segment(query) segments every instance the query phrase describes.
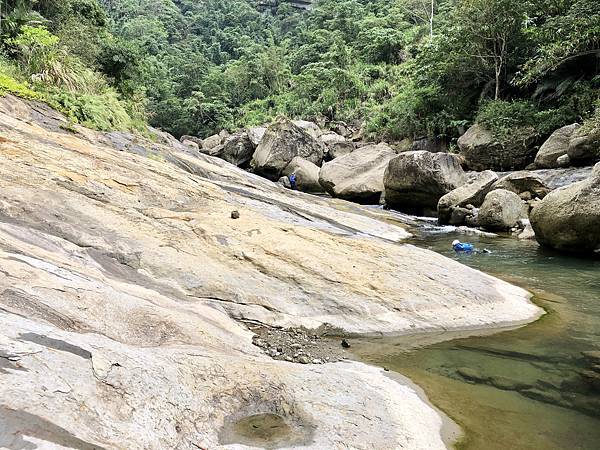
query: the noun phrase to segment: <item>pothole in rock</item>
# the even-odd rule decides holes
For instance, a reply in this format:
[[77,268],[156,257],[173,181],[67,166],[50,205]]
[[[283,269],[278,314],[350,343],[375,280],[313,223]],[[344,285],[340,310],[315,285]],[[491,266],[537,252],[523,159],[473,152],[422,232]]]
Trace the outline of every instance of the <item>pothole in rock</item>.
[[299,424],[289,424],[282,416],[271,413],[262,413],[244,417],[234,421],[226,422],[220,434],[220,443],[224,445],[231,444],[240,444],[270,449],[285,447],[304,445],[310,443],[312,430],[310,427],[304,427]]
[[257,325],[247,327],[254,333],[253,344],[263,349],[265,353],[274,359],[305,364],[321,364],[340,361],[351,357],[342,343],[342,339],[333,337],[338,331],[329,327],[323,327],[313,330],[308,330],[304,328],[276,328]]

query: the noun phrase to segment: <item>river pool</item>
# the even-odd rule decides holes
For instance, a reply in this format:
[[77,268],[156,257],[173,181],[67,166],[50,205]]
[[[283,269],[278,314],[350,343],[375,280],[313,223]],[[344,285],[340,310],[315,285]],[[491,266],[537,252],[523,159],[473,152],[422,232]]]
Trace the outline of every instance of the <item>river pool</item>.
[[[461,426],[465,434],[455,446],[461,449],[493,450],[520,449],[600,449],[600,392],[593,390],[580,373],[591,365],[582,355],[583,351],[600,350],[600,260],[567,256],[542,249],[534,242],[505,237],[467,237],[433,225],[422,227],[415,244],[435,251],[468,265],[526,288],[535,294],[534,301],[548,312],[543,318],[527,326],[485,336],[468,336],[460,332],[454,339],[435,343],[448,335],[429,336],[426,343],[422,337],[370,338],[353,342],[353,351],[363,360],[406,375],[425,390],[430,400]],[[488,248],[491,254],[455,255],[449,244],[455,239],[468,240],[480,248]]]

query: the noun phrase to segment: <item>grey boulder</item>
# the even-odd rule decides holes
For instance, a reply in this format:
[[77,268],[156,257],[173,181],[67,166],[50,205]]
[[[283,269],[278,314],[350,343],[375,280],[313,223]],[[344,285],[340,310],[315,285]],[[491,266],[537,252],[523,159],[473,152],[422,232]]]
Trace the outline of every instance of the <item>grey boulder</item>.
[[238,132],[228,137],[222,147],[218,155],[218,156],[226,161],[239,167],[246,167],[252,158],[255,148],[247,132]]
[[285,120],[281,120],[269,126],[258,146],[255,151],[250,165],[254,172],[273,180],[278,180],[286,166],[297,156],[301,157],[317,165],[322,163],[324,152],[324,145],[308,133],[290,121]]
[[517,171],[504,176],[497,181],[493,186],[492,189],[503,189],[511,191],[519,195],[527,194],[529,199],[537,197],[541,199],[545,197],[551,190],[544,182],[541,176],[533,172],[527,171]]
[[557,168],[561,166],[557,160],[567,154],[570,140],[573,133],[581,126],[576,123],[562,127],[553,132],[540,148],[535,158],[535,166],[538,168]]
[[502,143],[495,138],[492,132],[479,124],[475,124],[466,131],[458,140],[460,154],[464,159],[465,163],[470,169],[479,171],[488,169],[501,171],[508,170],[522,169],[532,162],[535,152],[534,144],[536,136],[533,128],[516,129],[514,137]]
[[591,252],[600,250],[600,162],[594,168],[589,178],[557,190],[553,191],[534,208],[531,214],[531,221],[537,239],[540,244],[560,250],[575,252]]
[[351,153],[356,148],[353,142],[347,140],[342,136],[334,132],[329,132],[322,135],[320,139],[325,145],[327,150],[326,151],[325,160],[332,160],[341,156]]
[[[459,210],[457,213],[455,210],[464,208],[468,205],[481,206],[486,196],[491,189],[493,184],[498,180],[497,174],[489,170],[480,173],[463,185],[455,189],[441,197],[438,203],[438,216],[440,223],[445,224],[449,223],[454,224],[459,224],[457,220],[461,215]],[[469,214],[465,214],[465,219]]]
[[289,180],[289,176],[295,175],[296,179],[296,188],[300,191],[314,193],[323,192],[323,188],[319,183],[319,174],[320,168],[313,163],[300,157],[295,157],[284,170],[283,173]]
[[505,231],[515,226],[520,219],[527,219],[529,207],[516,193],[507,190],[499,189],[494,190],[487,194],[483,203],[479,211],[479,225],[486,229],[494,231]]
[[400,209],[405,208],[411,209],[417,207],[436,208],[441,197],[467,182],[467,177],[460,165],[460,158],[453,154],[439,153],[432,153],[425,151],[408,151],[400,154],[391,160],[384,174],[385,200],[388,206]]
[[384,187],[383,182],[384,173],[389,162],[396,154],[390,147],[384,144],[364,146],[351,153],[333,160],[324,164],[320,171],[319,181],[322,187],[332,196],[362,203],[378,203]]
[[571,161],[579,164],[590,163],[600,160],[600,127],[582,127],[572,134],[567,153]]

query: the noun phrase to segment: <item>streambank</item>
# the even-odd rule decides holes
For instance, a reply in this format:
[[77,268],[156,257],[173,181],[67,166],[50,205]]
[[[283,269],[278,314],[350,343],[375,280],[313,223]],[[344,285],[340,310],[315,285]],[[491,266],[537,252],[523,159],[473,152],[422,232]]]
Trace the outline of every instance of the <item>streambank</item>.
[[315,328],[327,324],[347,334],[424,332],[463,328],[482,328],[534,320],[540,313],[526,291],[430,251],[403,243],[411,236],[410,224],[384,222],[368,209],[291,191],[211,157],[194,153],[172,139],[155,131],[153,141],[123,133],[98,133],[70,124],[56,113],[38,118],[46,110],[13,98],[0,109],[0,325],[2,423],[0,441],[10,447],[29,442],[89,448],[215,448],[231,446],[231,432],[257,420],[284,420],[288,429],[277,445],[289,446],[302,442],[313,448],[330,448],[349,443],[356,447],[443,448],[440,417],[409,388],[387,378],[382,370],[352,361],[312,366],[273,360],[252,343],[253,335],[239,320],[274,326]]

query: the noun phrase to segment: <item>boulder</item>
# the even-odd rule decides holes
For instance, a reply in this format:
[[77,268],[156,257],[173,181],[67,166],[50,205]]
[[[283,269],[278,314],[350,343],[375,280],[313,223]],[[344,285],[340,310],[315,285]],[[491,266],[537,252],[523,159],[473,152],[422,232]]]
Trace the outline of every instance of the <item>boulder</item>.
[[218,156],[224,160],[239,167],[247,167],[253,155],[255,148],[246,132],[238,132],[228,137],[222,146],[217,156]]
[[567,155],[570,140],[572,135],[580,126],[580,125],[576,123],[562,127],[553,132],[540,148],[535,158],[535,166],[538,168],[557,168],[562,166],[558,162],[559,158]]
[[544,182],[541,176],[529,171],[519,171],[511,173],[501,178],[492,186],[492,190],[499,189],[509,190],[519,195],[525,194],[529,194],[528,200],[529,199],[537,197],[541,199],[545,197],[551,190]]
[[326,152],[325,159],[329,161],[344,155],[351,153],[356,148],[353,142],[347,140],[342,136],[336,133],[332,132],[328,132],[321,136],[321,141],[325,144],[326,148]]
[[222,144],[222,137],[217,134],[215,135],[210,136],[203,140],[202,150],[204,150],[203,153],[206,153],[212,150],[216,147]]
[[190,148],[194,150],[198,150],[199,152],[200,148],[199,146],[196,142],[189,140],[184,140],[180,142],[185,146]]
[[424,208],[436,208],[441,197],[467,182],[467,177],[460,165],[459,159],[456,155],[443,153],[432,153],[425,151],[409,151],[398,155],[390,161],[384,175],[385,199],[387,205],[401,209]]
[[188,135],[184,135],[180,138],[180,142],[183,143],[185,143],[185,141],[189,141],[193,142],[197,144],[199,148],[202,148],[203,144],[203,140],[201,138],[194,136]]
[[296,186],[297,190],[305,192],[323,192],[323,188],[319,183],[319,176],[320,168],[313,163],[300,157],[295,157],[286,167],[282,173],[289,178],[293,173],[296,177]]
[[490,230],[497,230],[499,231],[508,230],[516,225],[519,220],[527,218],[529,209],[526,203],[514,192],[502,189],[498,189],[492,191],[487,194],[479,212],[479,225],[484,228]]
[[389,162],[396,154],[390,147],[384,144],[365,146],[351,153],[333,160],[324,164],[320,171],[319,180],[322,187],[332,196],[362,203],[370,203],[377,204],[384,188],[383,183],[384,173]]
[[498,180],[498,176],[492,171],[484,171],[463,185],[457,188],[440,198],[437,208],[438,210],[438,217],[441,224],[456,222],[456,220],[451,220],[452,216],[457,216],[452,212],[457,208],[465,207],[468,205],[481,206],[486,196],[491,189],[493,184]]
[[589,178],[583,181],[555,190],[545,197],[532,211],[531,220],[537,239],[540,244],[560,250],[576,252],[592,252],[600,249],[600,162],[594,168]]
[[249,128],[247,131],[248,136],[251,142],[254,146],[256,149],[260,143],[267,129],[266,127],[252,127],[254,128]]
[[302,120],[294,120],[293,123],[297,126],[305,131],[313,137],[313,138],[318,140],[322,135],[323,133],[319,126],[313,122]]
[[600,160],[600,126],[596,127],[581,127],[575,131],[571,137],[567,153],[571,161],[571,162],[579,164],[592,163]]
[[269,126],[255,152],[252,159],[251,164],[252,169],[257,173],[273,180],[278,180],[282,172],[292,159],[299,156],[317,165],[322,163],[324,152],[324,145],[301,128],[289,121],[285,120],[281,120]]
[[515,133],[515,137],[504,143],[500,143],[493,135],[491,131],[476,123],[466,131],[458,140],[458,146],[466,164],[470,169],[479,171],[488,169],[497,170],[514,170],[523,168],[532,162],[535,152],[533,146],[536,136],[535,131],[531,128],[518,129]]

